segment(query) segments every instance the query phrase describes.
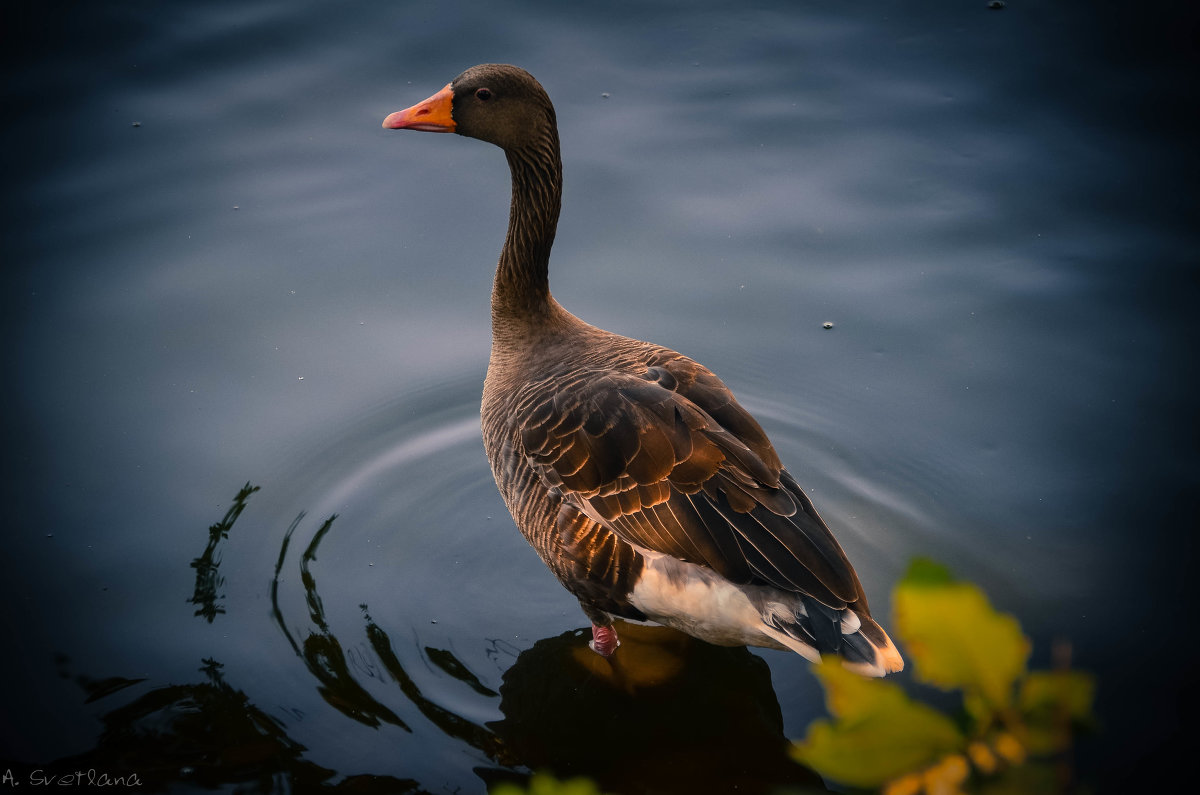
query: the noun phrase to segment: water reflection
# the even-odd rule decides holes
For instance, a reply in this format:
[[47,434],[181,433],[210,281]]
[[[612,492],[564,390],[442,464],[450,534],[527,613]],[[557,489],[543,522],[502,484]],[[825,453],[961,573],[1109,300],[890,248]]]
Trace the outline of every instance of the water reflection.
[[197,606],[194,616],[203,616],[209,623],[213,622],[216,616],[225,612],[224,608],[218,603],[222,597],[218,595],[218,590],[223,584],[223,578],[219,575],[220,558],[216,551],[221,542],[227,538],[233,525],[244,510],[250,496],[259,490],[259,486],[253,486],[248,482],[237,494],[232,505],[221,520],[210,527],[208,543],[201,555],[193,560],[190,565],[196,570],[196,580],[193,595],[189,601]]
[[333,515],[323,522],[301,557],[300,570],[311,622],[317,627],[298,643],[289,630],[278,600],[279,577],[291,538],[305,515],[301,514],[285,533],[274,578],[271,584],[272,613],[276,624],[319,684],[317,691],[328,704],[344,715],[367,726],[376,727],[383,723],[394,725],[411,732],[411,728],[390,709],[376,700],[356,680],[341,644],[328,626],[323,606],[310,565],[316,558],[317,549],[337,518]]
[[[345,732],[344,718],[374,728],[389,724],[412,736],[428,730],[400,717],[401,704],[411,705],[442,735],[480,758],[473,772],[485,783],[526,778],[530,771],[547,770],[561,777],[587,775],[611,792],[771,791],[782,785],[819,785],[819,780],[789,759],[782,717],[767,664],[745,649],[717,648],[664,628],[627,625],[622,629],[623,649],[610,661],[590,651],[583,628],[547,638],[518,653],[496,693],[449,650],[425,646],[421,659],[469,690],[476,706],[490,703],[503,717],[486,723],[471,720],[422,689],[406,669],[389,634],[361,604],[363,638],[342,643],[326,615],[316,565],[321,547],[338,526],[336,514],[322,520],[296,561],[292,542],[307,517],[303,512],[284,530],[269,589],[272,618],[333,713],[303,717],[321,722],[322,732]],[[399,793],[423,791],[432,784],[407,777],[333,771],[306,758],[307,747],[288,733],[296,714],[266,709],[226,677],[219,655],[202,659],[200,681],[154,688],[102,714],[103,729],[93,750],[48,764],[47,770],[96,769],[112,775],[137,774],[146,791],[165,791],[185,782],[206,789],[237,785],[240,791],[269,792],[314,790]],[[209,527],[205,551],[196,559],[195,615],[210,623],[226,612],[219,602],[221,547],[258,488],[248,484],[239,491],[222,520]],[[298,623],[285,607],[280,593],[290,566],[298,568],[307,616]],[[144,681],[119,677],[97,680],[75,676],[91,700],[104,700]],[[492,640],[497,657],[510,649],[502,640]],[[395,684],[381,691],[379,681]]]
[[335,792],[402,793],[419,791],[417,782],[385,776],[351,776],[332,785],[336,772],[302,758],[307,748],[291,739],[282,723],[254,704],[244,692],[227,683],[222,674],[222,663],[206,658],[201,668],[205,681],[157,688],[102,716],[103,729],[95,747],[83,754],[61,759],[43,767],[48,771],[95,770],[110,776],[136,776],[142,785],[138,791],[162,792],[187,782],[208,790],[239,784],[239,791],[266,792],[305,791],[320,788]]
[[593,653],[586,644],[590,635],[583,629],[540,641],[521,655],[503,677],[500,708],[505,717],[489,726],[526,768],[553,771],[560,778],[584,774],[596,780],[604,790],[619,792],[770,792],[784,785],[819,785],[819,779],[788,759],[782,718],[767,664],[745,648],[714,647],[667,628],[627,625],[620,627],[621,649],[610,662]]

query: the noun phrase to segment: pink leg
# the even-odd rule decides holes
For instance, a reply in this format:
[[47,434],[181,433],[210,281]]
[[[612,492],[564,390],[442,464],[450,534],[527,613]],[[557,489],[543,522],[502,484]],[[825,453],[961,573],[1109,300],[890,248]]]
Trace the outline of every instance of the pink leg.
[[599,654],[607,658],[611,656],[620,644],[615,628],[611,626],[604,627],[593,624],[592,628],[593,640],[588,644],[592,649]]

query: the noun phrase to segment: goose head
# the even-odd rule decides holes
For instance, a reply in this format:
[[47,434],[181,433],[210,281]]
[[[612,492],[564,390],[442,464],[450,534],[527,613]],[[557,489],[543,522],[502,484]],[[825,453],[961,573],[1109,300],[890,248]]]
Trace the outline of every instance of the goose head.
[[548,95],[535,78],[520,67],[500,64],[484,64],[466,70],[433,96],[409,108],[390,114],[383,122],[383,128],[439,132],[453,132],[492,143],[506,150],[518,150],[544,138],[547,129],[553,130],[556,125],[554,110]]

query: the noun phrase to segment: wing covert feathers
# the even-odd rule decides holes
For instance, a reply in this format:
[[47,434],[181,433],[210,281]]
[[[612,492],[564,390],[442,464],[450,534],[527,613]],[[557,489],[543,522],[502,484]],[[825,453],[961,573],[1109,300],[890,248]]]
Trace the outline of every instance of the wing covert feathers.
[[520,436],[525,454],[548,488],[633,546],[709,567],[736,584],[762,584],[808,595],[837,611],[852,603],[865,608],[863,591],[844,553],[803,492],[785,470],[764,432],[714,374],[677,354],[651,363],[639,374],[601,368],[549,373],[540,388],[529,391]]

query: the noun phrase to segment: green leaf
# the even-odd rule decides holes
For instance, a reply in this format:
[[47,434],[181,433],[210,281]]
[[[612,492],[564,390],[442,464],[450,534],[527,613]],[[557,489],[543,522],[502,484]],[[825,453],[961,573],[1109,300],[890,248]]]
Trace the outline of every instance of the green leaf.
[[535,773],[529,780],[527,789],[510,782],[501,782],[490,789],[490,795],[602,795],[596,784],[589,779],[581,777],[574,778],[567,780],[559,780],[547,773]]
[[1013,684],[1024,673],[1030,647],[1013,616],[995,611],[984,594],[976,585],[952,580],[946,569],[927,561],[914,561],[906,577],[897,585],[893,594],[894,623],[909,652],[918,679],[944,689],[964,689],[968,708],[979,717],[1012,707]]
[[1019,703],[1021,710],[1027,714],[1049,709],[1060,711],[1073,721],[1086,722],[1092,720],[1092,708],[1095,692],[1095,676],[1080,671],[1065,670],[1061,671],[1034,671],[1023,681],[1020,693]]
[[1081,671],[1063,670],[1059,671],[1034,671],[1022,682],[1018,699],[1018,705],[1024,717],[1027,728],[1026,742],[1033,753],[1046,754],[1062,750],[1070,744],[1072,728],[1091,725],[1095,722],[1092,710],[1095,692],[1095,677]]
[[927,558],[915,558],[910,561],[909,566],[903,581],[915,585],[948,585],[953,583],[954,579],[949,569],[942,564]]
[[980,781],[975,792],[979,795],[1060,795],[1063,791],[1060,771],[1050,764],[1040,763],[1028,763],[1023,765],[1007,768],[995,776],[985,778]]
[[793,757],[823,776],[855,787],[877,787],[906,773],[921,769],[964,747],[966,740],[951,720],[934,709],[910,700],[900,687],[889,682],[864,678],[847,670],[837,660],[827,659],[813,668],[826,690],[827,706],[835,721],[818,720],[811,724],[805,738],[793,745]]

